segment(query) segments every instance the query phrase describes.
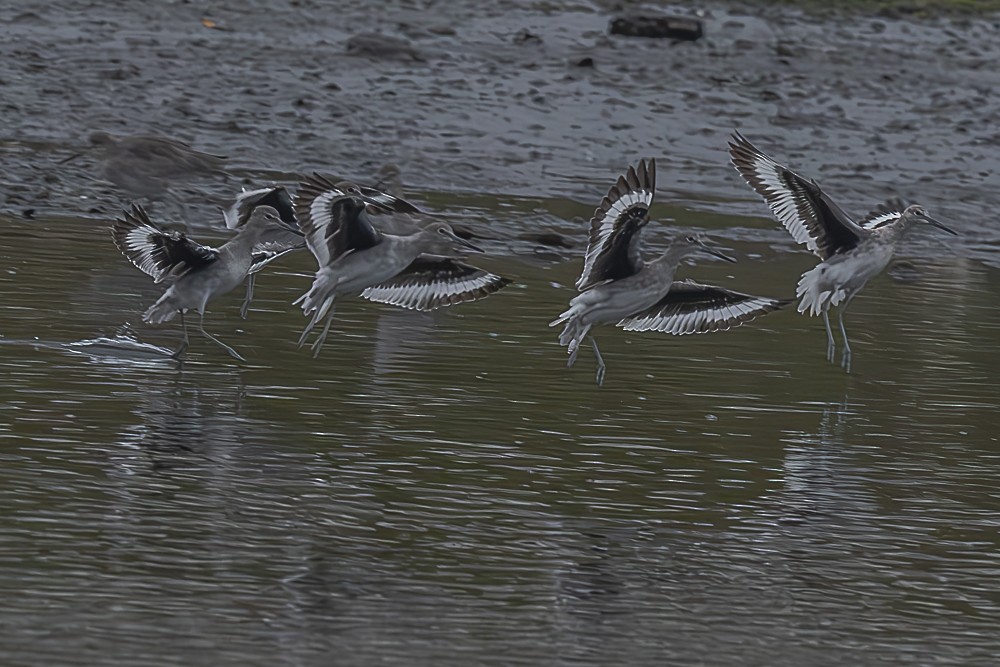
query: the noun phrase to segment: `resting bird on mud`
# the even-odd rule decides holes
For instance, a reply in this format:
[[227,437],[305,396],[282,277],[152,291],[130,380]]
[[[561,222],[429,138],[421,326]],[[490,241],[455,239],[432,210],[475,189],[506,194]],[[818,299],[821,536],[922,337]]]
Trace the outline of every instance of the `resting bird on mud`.
[[[655,160],[641,160],[613,185],[591,219],[590,234],[583,270],[575,285],[581,293],[570,301],[570,307],[549,325],[565,324],[558,341],[568,348],[570,367],[575,362],[580,345],[592,327],[598,324],[614,324],[628,331],[656,331],[678,335],[726,330],[786,305],[782,300],[748,295],[690,281],[674,282],[674,275],[682,259],[696,252],[709,254],[730,262],[736,261],[694,237],[677,240],[657,259],[645,263],[639,251],[640,230],[649,223],[649,209],[655,193]],[[595,339],[590,337],[597,360],[596,383],[603,384],[606,368]]]
[[290,230],[273,207],[261,206],[255,209],[237,235],[218,248],[201,245],[179,232],[167,232],[153,224],[141,206],[135,205],[113,224],[112,233],[115,244],[135,266],[152,277],[155,283],[167,282],[170,288],[142,315],[146,323],[157,324],[169,321],[179,312],[185,339],[171,357],[180,358],[190,344],[183,313],[192,308],[200,314],[198,329],[203,335],[238,360],[245,361],[235,350],[204,330],[203,321],[205,308],[209,301],[232,290],[242,282],[253,263],[254,247],[275,238],[283,238]]
[[930,217],[919,205],[906,206],[900,199],[892,199],[880,205],[859,222],[854,221],[811,180],[806,179],[780,164],[758,149],[736,131],[730,140],[729,149],[733,165],[753,189],[765,199],[773,214],[799,244],[803,244],[823,261],[802,275],[797,285],[798,313],[822,314],[827,334],[827,359],[833,363],[836,349],[828,314],[831,307],[839,306],[838,319],[844,345],[841,366],[850,373],[852,354],[843,319],[844,314],[852,299],[868,282],[887,267],[902,236],[916,222],[929,224],[951,234],[957,233]]
[[307,246],[317,260],[318,268],[311,289],[296,301],[311,319],[299,339],[300,347],[318,322],[326,317],[326,325],[311,346],[317,356],[328,334],[334,313],[334,298],[341,294],[357,294],[369,300],[411,309],[427,311],[488,296],[507,285],[509,280],[459,261],[454,255],[462,250],[482,252],[477,246],[457,236],[446,222],[434,221],[422,227],[412,227],[409,232],[396,234],[378,230],[368,212],[381,206],[379,201],[360,192],[345,194],[341,187],[320,176],[313,176],[302,182],[298,190],[296,210]]

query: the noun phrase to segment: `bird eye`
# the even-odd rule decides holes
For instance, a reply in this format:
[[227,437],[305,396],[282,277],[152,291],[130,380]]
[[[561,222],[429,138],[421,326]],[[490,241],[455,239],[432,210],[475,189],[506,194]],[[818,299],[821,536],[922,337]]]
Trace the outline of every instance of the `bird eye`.
[[694,236],[687,236],[685,241],[692,243],[696,243],[698,239]]

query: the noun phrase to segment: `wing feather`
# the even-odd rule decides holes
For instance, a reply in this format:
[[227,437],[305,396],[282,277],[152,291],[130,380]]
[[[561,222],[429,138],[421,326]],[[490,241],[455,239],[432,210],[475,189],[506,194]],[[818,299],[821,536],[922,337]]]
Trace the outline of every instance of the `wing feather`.
[[679,281],[672,284],[669,292],[656,304],[619,322],[617,326],[629,331],[655,331],[677,335],[704,333],[727,330],[785,306],[790,301],[749,295],[718,287],[702,285],[691,281]]
[[847,214],[823,192],[815,181],[808,180],[780,164],[757,148],[738,132],[734,132],[729,144],[729,148],[732,164],[754,190],[765,199],[773,214],[798,243],[803,244],[812,252],[824,260],[834,255],[855,248],[870,232],[853,222]]
[[177,279],[190,271],[210,264],[218,258],[219,253],[217,249],[199,244],[177,231],[167,232],[153,224],[141,205],[133,204],[130,210],[124,211],[122,217],[116,219],[112,227],[112,236],[116,245],[131,263],[154,279],[155,283]]
[[426,311],[483,298],[500,290],[510,283],[508,279],[453,259],[444,257],[420,256],[394,278],[364,290],[360,296],[369,300],[415,310]]
[[636,273],[641,267],[642,261],[638,249],[638,233],[649,220],[649,209],[655,194],[655,159],[642,159],[636,167],[630,166],[624,176],[620,176],[596,209],[590,223],[589,242],[586,251],[583,269],[576,285],[579,290],[586,290],[605,280],[625,278]]

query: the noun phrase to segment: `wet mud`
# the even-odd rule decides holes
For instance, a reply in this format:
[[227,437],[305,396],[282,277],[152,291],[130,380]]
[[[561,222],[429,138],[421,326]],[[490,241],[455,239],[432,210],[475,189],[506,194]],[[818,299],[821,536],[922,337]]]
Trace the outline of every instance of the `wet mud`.
[[[815,178],[849,210],[860,215],[891,194],[919,201],[963,233],[955,252],[990,263],[1000,241],[998,171],[1000,100],[1000,21],[993,17],[917,21],[867,16],[815,17],[787,7],[752,8],[714,4],[670,10],[697,15],[705,24],[705,38],[691,42],[611,36],[607,27],[617,13],[597,3],[547,1],[330,3],[109,3],[29,0],[0,6],[0,94],[3,106],[1,211],[8,215],[108,217],[131,197],[105,181],[94,153],[62,163],[85,148],[90,133],[160,134],[188,142],[200,150],[228,156],[228,175],[177,183],[191,226],[222,226],[218,210],[235,188],[272,181],[294,183],[297,174],[317,170],[373,183],[383,164],[397,165],[410,195],[427,203],[436,191],[502,199],[567,200],[580,205],[569,215],[540,204],[553,215],[512,221],[484,215],[476,223],[513,242],[525,233],[554,231],[582,242],[580,220],[605,192],[608,181],[641,156],[656,156],[660,164],[659,201],[766,218],[767,211],[727,163],[726,138],[734,127],[801,173]],[[783,239],[771,220],[747,223],[765,238]],[[941,243],[930,242],[925,252],[941,253]]]

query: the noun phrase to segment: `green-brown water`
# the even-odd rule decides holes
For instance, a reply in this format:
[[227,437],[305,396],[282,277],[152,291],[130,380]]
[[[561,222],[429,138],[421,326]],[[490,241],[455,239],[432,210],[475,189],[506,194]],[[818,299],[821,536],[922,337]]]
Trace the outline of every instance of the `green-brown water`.
[[[324,354],[316,361],[293,345],[305,320],[288,304],[307,287],[311,260],[304,255],[261,277],[251,317],[238,320],[239,292],[214,304],[206,326],[249,357],[244,367],[197,337],[184,366],[142,355],[70,344],[115,334],[128,322],[141,340],[172,347],[180,330],[142,326],[139,315],[159,291],[116,252],[102,223],[84,220],[6,221],[0,253],[0,370],[0,465],[1,662],[5,665],[351,665],[594,664],[662,665],[991,664],[1000,648],[998,500],[998,271],[960,259],[924,233],[914,239],[925,255],[871,283],[848,315],[856,372],[849,376],[826,361],[822,323],[786,310],[729,333],[695,337],[629,334],[607,327],[596,332],[609,367],[606,385],[595,387],[589,348],[571,370],[548,322],[570,297],[580,258],[557,263],[523,255],[484,260],[516,281],[495,297],[427,316],[345,299]],[[755,293],[787,295],[812,260],[769,222],[696,214],[690,225],[711,227],[742,261],[734,267],[708,261],[686,271],[690,277]],[[502,209],[519,230],[531,222],[515,201]]]

